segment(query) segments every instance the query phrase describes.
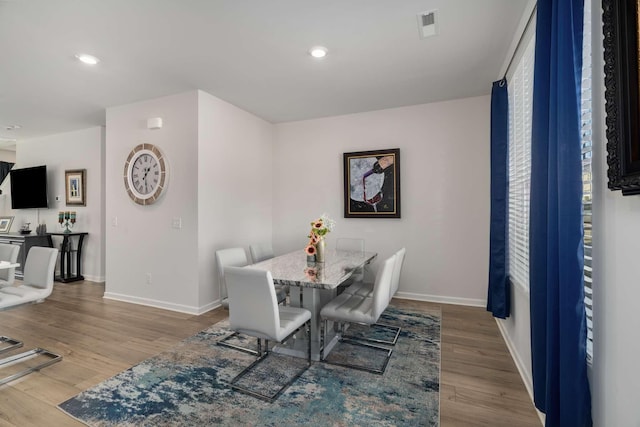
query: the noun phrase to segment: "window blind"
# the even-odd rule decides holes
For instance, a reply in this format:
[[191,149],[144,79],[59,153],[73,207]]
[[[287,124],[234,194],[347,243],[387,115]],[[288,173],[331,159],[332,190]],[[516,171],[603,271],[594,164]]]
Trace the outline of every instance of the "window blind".
[[509,198],[508,202],[509,208],[508,217],[509,229],[508,260],[509,276],[511,281],[528,291],[529,287],[529,208],[531,164],[531,132],[534,58],[534,40],[532,36],[528,42],[509,82]]
[[[508,215],[509,229],[508,260],[509,276],[511,281],[529,291],[529,213],[531,158],[531,132],[534,54],[535,38],[531,37],[509,81],[509,211]],[[592,359],[593,338],[592,245],[592,97],[591,88],[592,65],[591,52],[591,12],[590,1],[585,3],[583,54],[583,69],[581,93],[581,133],[582,155],[584,250],[584,283],[587,320],[587,358]]]
[[592,261],[592,143],[592,58],[591,35],[591,11],[590,2],[585,2],[585,10],[583,52],[583,62],[581,96],[581,132],[582,154],[583,202],[584,246],[584,280],[585,302],[587,321],[587,354],[589,361],[592,357],[593,341],[593,324]]

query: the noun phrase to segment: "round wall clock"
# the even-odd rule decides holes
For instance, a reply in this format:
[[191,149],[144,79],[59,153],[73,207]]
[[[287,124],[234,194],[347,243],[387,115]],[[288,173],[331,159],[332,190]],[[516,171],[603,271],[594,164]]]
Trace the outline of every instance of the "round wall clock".
[[165,160],[161,152],[156,146],[146,143],[135,146],[128,156],[124,168],[124,181],[125,187],[130,198],[136,203],[142,205],[149,205],[154,203],[162,194],[166,187],[168,180]]

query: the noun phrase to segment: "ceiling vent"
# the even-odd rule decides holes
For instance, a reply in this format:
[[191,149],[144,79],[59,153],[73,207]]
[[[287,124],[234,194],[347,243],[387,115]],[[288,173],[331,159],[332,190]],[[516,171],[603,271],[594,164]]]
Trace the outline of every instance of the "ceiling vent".
[[438,30],[436,22],[436,17],[437,11],[431,11],[423,12],[417,15],[420,38],[424,39],[438,34]]

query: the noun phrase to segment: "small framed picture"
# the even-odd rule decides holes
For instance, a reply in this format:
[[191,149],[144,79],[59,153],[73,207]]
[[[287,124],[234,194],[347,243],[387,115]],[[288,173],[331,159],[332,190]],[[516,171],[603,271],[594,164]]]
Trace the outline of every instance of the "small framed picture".
[[77,170],[69,170],[65,171],[65,182],[66,204],[68,206],[86,206],[86,169],[81,169]]
[[15,216],[0,216],[0,233],[8,233],[12,224],[14,217]]

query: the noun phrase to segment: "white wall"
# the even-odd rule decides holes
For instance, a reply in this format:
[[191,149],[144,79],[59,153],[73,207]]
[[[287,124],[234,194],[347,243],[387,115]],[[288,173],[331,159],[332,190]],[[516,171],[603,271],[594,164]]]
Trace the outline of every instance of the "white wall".
[[[215,250],[232,246],[248,247],[252,242],[271,242],[272,202],[272,153],[273,125],[200,90],[107,109],[106,169],[107,277],[105,297],[166,308],[196,314],[216,307],[219,303],[219,287],[215,269]],[[162,150],[169,164],[169,185],[162,197],[153,205],[141,206],[130,200],[124,188],[123,171],[125,161],[131,149],[141,142],[153,143]],[[163,129],[147,130],[146,119],[160,116],[163,120]],[[181,219],[182,229],[172,228],[173,219]],[[148,273],[152,279],[147,283]]]
[[[197,124],[198,91],[192,92],[106,109],[106,152],[105,156],[106,180],[106,284],[105,297],[196,313],[199,306],[197,193],[198,195]],[[156,203],[146,206],[136,204],[127,195],[124,185],[124,165],[128,155],[135,146],[143,142],[152,143],[162,151],[168,163],[169,178],[167,190]],[[164,120],[162,129],[150,130],[146,127],[147,118],[160,117]],[[171,228],[173,218],[181,218],[182,229]],[[151,283],[147,283],[147,274],[151,274]]]
[[518,285],[511,285],[511,315],[506,319],[496,319],[499,328],[508,347],[530,395],[533,399],[533,386],[531,362],[531,340],[530,317],[530,304],[529,291]]
[[15,163],[16,161],[16,151],[0,149],[0,161],[8,162],[11,163]]
[[[103,128],[99,127],[20,141],[17,148],[15,168],[43,165],[47,167],[49,209],[37,209],[11,210],[10,191],[8,179],[3,186],[3,193],[0,198],[4,214],[16,216],[10,231],[17,231],[26,222],[30,222],[33,231],[39,223],[45,223],[49,232],[62,231],[57,221],[57,213],[61,210],[72,210],[77,212],[77,222],[73,230],[89,232],[84,242],[82,272],[86,279],[92,281],[104,281],[105,274],[104,263],[104,206],[102,185],[103,179],[103,166],[101,160],[101,154],[104,144]],[[65,171],[69,169],[86,169],[86,206],[65,206]],[[60,243],[59,238],[54,238],[54,243]],[[59,201],[55,200],[56,196],[60,197]]]
[[[378,263],[404,245],[408,249],[398,296],[420,299],[479,305],[485,305],[488,270],[489,183],[489,137],[490,107],[489,96],[281,124],[276,125],[276,143],[274,147],[274,217],[273,228],[275,251],[279,253],[305,248],[310,221],[326,211],[336,222],[336,228],[327,238],[329,246],[334,245],[337,237],[365,237],[367,249],[379,252]],[[343,152],[400,148],[402,219],[343,219]]]
[[272,242],[272,181],[273,125],[200,90],[198,100],[198,232],[200,296],[201,306],[220,300],[219,285],[215,268],[215,251],[224,248],[242,246],[246,251],[251,243]]
[[622,196],[620,192],[607,190],[607,177],[603,63],[601,46],[602,39],[601,6],[599,0],[592,0],[593,31],[593,44],[594,154],[593,252],[594,350],[591,378],[594,426],[640,426],[640,366],[637,359],[640,352],[638,304],[640,297],[638,258],[640,251],[640,196]]

